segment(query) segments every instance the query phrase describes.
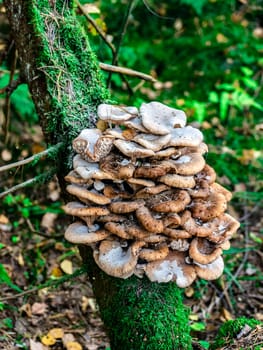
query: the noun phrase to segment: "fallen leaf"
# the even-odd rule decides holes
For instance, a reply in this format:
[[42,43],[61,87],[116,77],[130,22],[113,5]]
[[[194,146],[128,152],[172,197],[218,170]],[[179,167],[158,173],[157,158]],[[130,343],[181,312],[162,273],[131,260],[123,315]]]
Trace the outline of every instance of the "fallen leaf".
[[32,314],[36,315],[40,315],[44,314],[47,310],[48,307],[47,304],[43,303],[37,303],[37,302],[33,304],[31,310],[32,310]]
[[7,162],[11,160],[12,158],[12,154],[9,150],[5,149],[1,152],[1,156],[2,160],[6,161]]
[[81,345],[82,344],[77,343],[79,342],[72,341],[74,342],[69,342],[65,344],[66,349],[69,350],[81,350],[83,349]]
[[25,314],[29,317],[32,317],[32,313],[31,306],[29,303],[27,303],[23,305],[19,308],[20,313],[21,312],[27,313]]
[[222,315],[226,321],[233,320],[233,316],[232,315],[227,309],[223,308],[222,311]]
[[67,333],[63,335],[62,340],[64,347],[65,347],[67,343],[72,342],[76,341],[75,340],[75,339],[74,335],[70,333]]
[[44,336],[41,339],[42,344],[49,346],[54,345],[56,343],[56,339],[50,335],[48,334]]
[[1,214],[0,217],[0,224],[9,224],[9,220],[8,217],[4,216],[6,215]]
[[192,297],[194,293],[194,289],[191,287],[187,287],[184,292],[185,295],[190,298],[191,297]]
[[58,215],[54,213],[52,213],[48,212],[44,214],[41,221],[41,227],[42,227],[48,230],[49,232],[53,230],[54,228],[54,223]]
[[55,268],[52,268],[51,272],[51,276],[57,278],[61,277],[63,274],[62,270],[57,266],[53,267]]
[[72,261],[71,261],[67,259],[66,259],[62,261],[60,265],[61,270],[65,273],[68,274],[72,274],[73,272],[73,270]]
[[48,348],[39,342],[35,342],[34,340],[30,339],[30,350],[48,350]]
[[61,328],[55,328],[51,329],[48,333],[48,335],[49,335],[54,338],[57,339],[62,339],[64,335],[64,330]]

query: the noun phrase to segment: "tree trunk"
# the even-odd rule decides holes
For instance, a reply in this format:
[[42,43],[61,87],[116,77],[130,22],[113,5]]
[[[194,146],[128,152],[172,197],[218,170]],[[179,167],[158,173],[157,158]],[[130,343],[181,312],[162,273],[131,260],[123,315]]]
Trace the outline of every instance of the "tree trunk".
[[[21,66],[21,75],[24,81],[29,85],[36,107],[45,138],[48,144],[64,143],[64,148],[58,160],[58,175],[62,188],[64,187],[64,177],[71,166],[72,151],[71,142],[83,128],[94,126],[96,119],[96,109],[99,103],[109,101],[109,94],[103,83],[97,60],[89,45],[86,37],[72,12],[73,4],[71,0],[5,0],[8,15]],[[94,262],[90,249],[82,246],[80,249],[84,264],[87,264],[89,278],[93,286],[95,296],[100,307],[100,312],[110,338],[111,350],[154,350],[191,349],[191,339],[189,334],[188,317],[188,311],[183,304],[181,290],[173,283],[161,284],[149,282],[146,278],[142,279],[135,277],[123,280],[108,276],[99,269]]]

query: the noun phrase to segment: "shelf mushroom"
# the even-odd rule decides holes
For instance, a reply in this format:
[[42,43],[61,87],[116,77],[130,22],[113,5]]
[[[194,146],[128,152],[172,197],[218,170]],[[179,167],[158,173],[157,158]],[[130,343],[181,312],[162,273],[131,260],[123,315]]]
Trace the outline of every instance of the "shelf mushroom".
[[238,221],[225,212],[233,194],[216,182],[216,172],[205,161],[204,155],[208,150],[200,130],[186,123],[186,117],[184,112],[164,105],[159,102],[144,103],[140,108],[103,104],[98,107],[97,116],[107,124],[104,131],[97,129],[84,129],[73,142],[73,148],[77,154],[73,159],[73,168],[65,178],[68,183],[67,190],[75,199],[64,206],[64,211],[78,220],[67,228],[65,238],[73,243],[92,246],[95,263],[107,274],[120,278],[128,278],[134,274],[139,277],[146,275],[151,281],[160,283],[175,282],[181,289],[191,285],[197,277],[209,280],[216,279],[222,274],[224,267],[222,252],[230,247],[229,241],[240,225]]

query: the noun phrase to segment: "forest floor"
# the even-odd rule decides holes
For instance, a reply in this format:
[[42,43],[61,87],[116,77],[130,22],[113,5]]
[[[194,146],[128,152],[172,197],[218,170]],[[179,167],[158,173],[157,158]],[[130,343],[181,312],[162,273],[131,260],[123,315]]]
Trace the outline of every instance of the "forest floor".
[[[62,201],[57,182],[54,178],[48,185],[27,189],[22,192],[7,196],[0,204],[0,315],[0,349],[11,350],[15,349],[36,350],[109,350],[110,346],[101,321],[90,283],[88,282],[85,272],[81,271],[82,263],[77,248],[66,242],[62,236],[71,219],[61,211]],[[252,202],[247,199],[236,199],[234,194],[234,199],[227,210],[241,222],[241,229],[233,236],[231,249],[224,254],[225,270],[223,276],[216,281],[210,282],[199,280],[192,286],[184,290],[185,302],[191,309],[190,320],[195,349],[207,349],[223,322],[243,316],[263,321],[263,254],[262,250],[263,242],[262,235],[263,219],[261,202]],[[222,349],[253,349],[258,345],[263,350],[263,328],[259,326],[254,329],[244,328],[239,337]],[[13,170],[1,176],[1,184],[10,187],[14,184],[14,180],[17,170]],[[41,145],[41,138],[35,137],[28,153],[42,150],[32,148]],[[3,159],[11,155],[5,149],[2,153]],[[26,174],[30,176],[30,167]],[[224,179],[218,180],[224,185]],[[23,157],[28,156],[24,150]]]

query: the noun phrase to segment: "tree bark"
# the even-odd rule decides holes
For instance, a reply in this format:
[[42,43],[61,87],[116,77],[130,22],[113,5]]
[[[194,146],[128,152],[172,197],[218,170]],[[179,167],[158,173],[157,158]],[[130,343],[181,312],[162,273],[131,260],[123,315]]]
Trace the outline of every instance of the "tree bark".
[[[24,80],[28,84],[39,115],[40,121],[47,143],[54,144],[63,141],[64,148],[58,161],[58,175],[63,188],[63,178],[71,166],[72,149],[71,142],[83,128],[94,126],[96,121],[96,109],[99,103],[109,101],[109,94],[104,86],[97,60],[89,45],[88,41],[72,12],[73,4],[71,0],[4,0],[13,36],[20,60],[21,74]],[[111,350],[158,350],[191,349],[191,339],[189,334],[188,317],[188,311],[183,304],[181,290],[173,283],[164,284],[152,283],[145,278],[141,279],[134,277],[125,280],[109,277],[97,267],[93,259],[90,249],[86,247],[79,247],[84,261],[88,268],[88,275],[94,289],[94,293],[100,307],[100,312],[110,338]]]

